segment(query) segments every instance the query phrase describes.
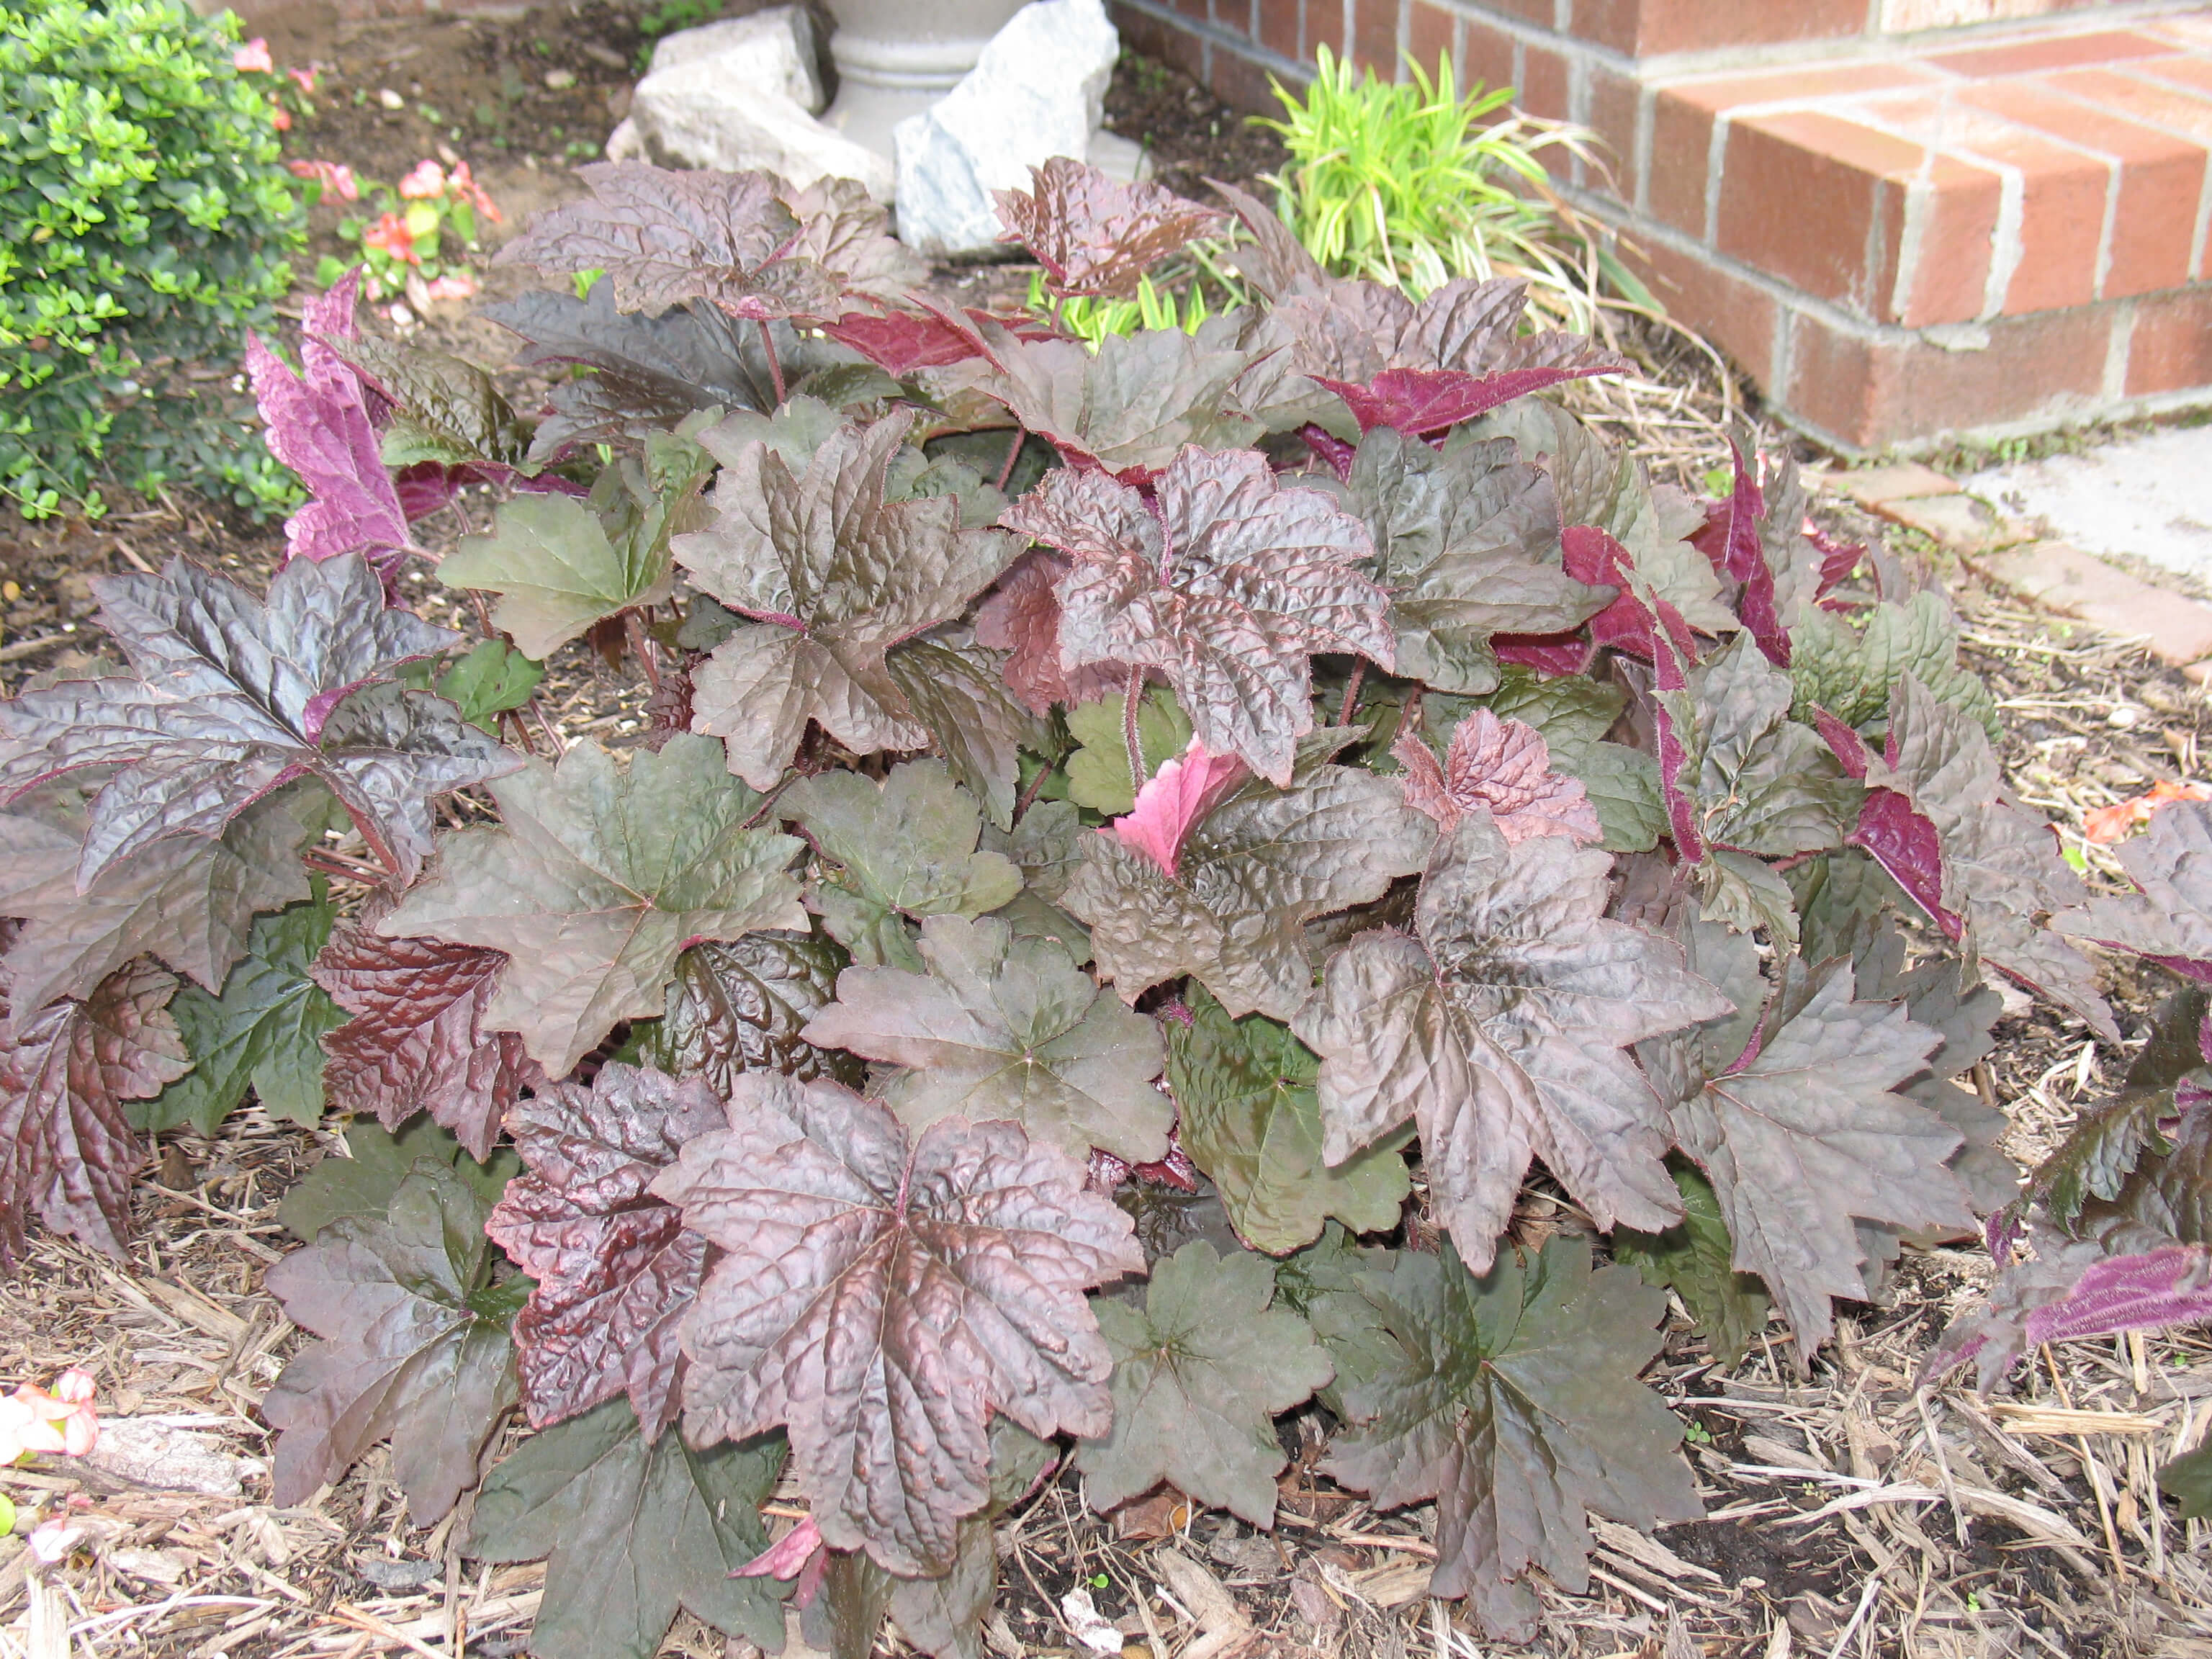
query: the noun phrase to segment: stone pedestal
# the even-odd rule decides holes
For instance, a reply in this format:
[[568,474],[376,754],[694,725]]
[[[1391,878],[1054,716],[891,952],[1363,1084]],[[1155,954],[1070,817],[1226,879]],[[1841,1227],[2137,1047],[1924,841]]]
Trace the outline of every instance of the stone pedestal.
[[837,96],[823,118],[826,125],[887,158],[893,153],[891,131],[900,121],[925,111],[946,94],[973,69],[985,45],[1018,12],[1024,0],[828,0],[838,26],[830,46],[841,80]]

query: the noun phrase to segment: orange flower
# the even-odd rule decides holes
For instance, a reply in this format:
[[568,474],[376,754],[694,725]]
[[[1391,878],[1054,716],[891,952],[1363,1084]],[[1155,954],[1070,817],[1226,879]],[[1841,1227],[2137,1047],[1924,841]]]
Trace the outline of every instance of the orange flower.
[[362,239],[364,247],[376,249],[412,264],[420,264],[421,258],[415,248],[412,236],[402,217],[398,214],[386,212],[364,232]]
[[73,1368],[60,1374],[52,1394],[26,1383],[9,1395],[0,1396],[0,1465],[13,1463],[27,1452],[44,1452],[81,1456],[92,1449],[98,1438],[97,1418],[92,1405],[95,1384],[88,1374]]
[[454,199],[466,199],[491,222],[501,222],[501,216],[492,199],[473,179],[469,162],[463,161],[455,165],[447,181],[447,194]]
[[234,69],[240,72],[273,73],[274,65],[265,39],[256,37],[234,50],[233,58]]
[[293,124],[290,112],[281,106],[273,106],[272,125],[279,131],[289,131]]
[[2179,801],[2212,801],[2212,787],[2201,783],[2160,781],[2142,795],[2089,811],[2084,817],[2084,836],[2088,841],[2098,845],[2111,845],[2123,841],[2165,807]]

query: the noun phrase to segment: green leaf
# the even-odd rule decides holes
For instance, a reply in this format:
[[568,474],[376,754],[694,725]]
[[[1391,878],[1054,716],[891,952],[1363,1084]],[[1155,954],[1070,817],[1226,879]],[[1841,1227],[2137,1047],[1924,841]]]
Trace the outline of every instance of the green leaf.
[[840,867],[823,879],[815,898],[829,930],[863,964],[889,964],[920,972],[923,963],[902,918],[939,915],[980,915],[1008,902],[1021,888],[1021,873],[1004,854],[975,850],[981,830],[981,813],[974,798],[953,782],[943,761],[926,760],[901,763],[882,784],[854,772],[827,772],[799,781],[779,799],[778,811],[805,827],[823,856]]
[[449,832],[439,838],[439,866],[378,927],[388,938],[424,935],[506,952],[508,959],[483,1020],[484,1030],[514,1030],[550,1076],[563,1077],[619,1020],[660,1014],[679,951],[692,940],[730,940],[756,931],[807,928],[790,865],[802,843],[766,828],[749,828],[762,799],[727,773],[712,739],[678,733],[658,753],[635,749],[624,763],[592,742],[573,745],[556,767],[538,759],[494,787],[503,823]]
[[1082,1442],[1076,1455],[1093,1508],[1107,1511],[1165,1480],[1203,1504],[1225,1508],[1257,1528],[1273,1526],[1277,1474],[1287,1462],[1272,1419],[1331,1381],[1335,1369],[1301,1315],[1275,1306],[1275,1270],[1266,1258],[1245,1252],[1223,1258],[1204,1240],[1194,1240],[1154,1266],[1142,1308],[1113,1297],[1094,1297],[1093,1305],[1113,1358],[1114,1422],[1108,1436]]
[[2212,1515],[2212,1443],[2206,1443],[2166,1464],[2158,1471],[2157,1480],[2160,1489],[2177,1500],[2181,1517],[2187,1520],[2202,1519]]
[[497,1202],[509,1178],[521,1169],[519,1158],[510,1148],[501,1147],[482,1164],[467,1155],[454,1133],[424,1114],[419,1114],[394,1134],[372,1121],[356,1121],[343,1133],[347,1156],[325,1156],[291,1188],[279,1206],[278,1220],[301,1241],[312,1243],[325,1227],[342,1218],[381,1218],[404,1178],[425,1160],[456,1174],[489,1204]]
[[[1587,1510],[1647,1531],[1660,1522],[1698,1519],[1703,1512],[1679,1448],[1682,1428],[1657,1396],[1636,1379],[1660,1348],[1665,1297],[1625,1266],[1592,1271],[1587,1243],[1555,1236],[1530,1267],[1509,1254],[1479,1280],[1467,1272],[1448,1239],[1438,1254],[1400,1253],[1389,1270],[1359,1273],[1352,1293],[1368,1305],[1353,1316],[1377,1321],[1397,1348],[1386,1370],[1340,1389],[1352,1429],[1339,1436],[1322,1470],[1384,1510],[1436,1499],[1437,1562],[1431,1594],[1472,1596],[1483,1626],[1497,1635],[1525,1626],[1534,1599],[1513,1581],[1534,1566],[1572,1595],[1589,1585]],[[1324,1296],[1313,1313],[1316,1332],[1333,1347],[1334,1296]]]
[[726,1097],[732,1078],[749,1069],[773,1069],[804,1080],[825,1074],[854,1087],[865,1081],[865,1067],[847,1055],[817,1048],[801,1038],[801,1028],[834,997],[837,975],[848,957],[834,942],[812,935],[763,933],[725,944],[702,943],[679,957],[662,1018],[641,1024],[637,1063],[677,1075],[697,1073]]
[[2153,1018],[2151,1036],[2131,1062],[2118,1098],[2081,1117],[2034,1174],[2027,1192],[2069,1231],[2090,1200],[2113,1200],[2145,1153],[2165,1156],[2174,1149],[2161,1126],[2182,1115],[2175,1099],[2178,1085],[2204,1064],[2198,1045],[2200,1028],[2212,1006],[2212,994],[2199,986],[2185,986],[2169,995]]
[[1650,852],[1668,827],[1656,761],[1644,751],[1611,742],[1596,742],[1571,757],[1553,750],[1553,769],[1581,781],[1604,831],[1601,844],[1608,853]]
[[1277,1297],[1281,1305],[1306,1316],[1335,1364],[1334,1380],[1316,1391],[1316,1397],[1335,1416],[1345,1419],[1344,1390],[1389,1376],[1403,1354],[1370,1304],[1357,1293],[1362,1274],[1387,1270],[1396,1256],[1390,1249],[1358,1245],[1340,1224],[1328,1222],[1319,1240],[1277,1264]]
[[528,1438],[491,1471],[478,1495],[464,1553],[493,1563],[548,1559],[544,1596],[530,1638],[530,1650],[545,1659],[652,1659],[681,1607],[732,1638],[774,1648],[783,1640],[783,1589],[774,1579],[734,1576],[769,1544],[758,1510],[773,1492],[785,1455],[780,1435],[693,1450],[672,1431],[646,1444],[629,1401],[619,1397]]
[[1173,1113],[1170,1100],[1152,1084],[1164,1065],[1158,1025],[1130,1010],[1073,963],[1064,948],[1045,939],[1018,938],[1003,921],[939,915],[924,920],[920,951],[927,975],[867,965],[847,968],[838,980],[837,1000],[821,1010],[801,1034],[809,1042],[911,1068],[882,1084],[878,1092],[915,1133],[946,1116],[1018,1121],[1033,1141],[1048,1141],[1080,1160],[1098,1146],[1133,1164],[1164,1158]]
[[496,736],[495,715],[526,704],[543,678],[544,666],[501,640],[485,640],[477,642],[469,652],[450,661],[433,679],[428,665],[412,665],[400,674],[401,683],[428,690],[458,704],[465,720]]
[[329,935],[335,915],[326,902],[309,901],[254,921],[245,958],[232,968],[219,998],[186,984],[170,1005],[196,1067],[149,1102],[128,1107],[136,1126],[157,1132],[188,1123],[202,1136],[210,1136],[252,1087],[268,1114],[310,1126],[321,1119],[325,1105],[321,1037],[348,1018],[307,972]]
[[526,459],[532,439],[531,425],[520,418],[487,372],[458,357],[416,344],[403,347],[370,334],[319,335],[319,343],[361,370],[399,406],[382,437],[382,458],[387,467],[401,467],[423,461],[451,466],[482,461],[532,472]]
[[[1123,815],[1133,808],[1135,787],[1132,781],[1124,726],[1126,696],[1117,695],[1066,710],[1066,727],[1079,746],[1066,762],[1066,798],[1077,805],[1111,816]],[[1191,725],[1170,691],[1156,687],[1144,694],[1139,709],[1139,742],[1150,775],[1168,760],[1182,756],[1193,735]]]
[[1892,688],[1904,673],[1912,674],[1939,699],[1972,717],[1995,741],[2002,735],[1993,697],[1979,676],[1959,662],[1956,619],[1941,592],[1924,589],[1901,604],[1884,601],[1863,612],[1841,614],[1810,606],[1790,629],[1793,716],[1809,722],[1815,707],[1869,732],[1886,726]]
[[1734,1270],[1732,1239],[1710,1183],[1692,1168],[1679,1167],[1673,1171],[1686,1211],[1684,1221],[1656,1235],[1624,1228],[1614,1232],[1611,1245],[1615,1260],[1638,1268],[1647,1283],[1674,1289],[1706,1336],[1711,1351],[1724,1367],[1732,1368],[1740,1363],[1767,1322],[1768,1299],[1757,1277]]
[[1411,1179],[1401,1150],[1408,1134],[1389,1138],[1332,1168],[1323,1161],[1322,1126],[1315,1084],[1319,1061],[1286,1028],[1256,1013],[1232,1020],[1218,1000],[1195,985],[1187,995],[1189,1019],[1168,1019],[1168,1078],[1179,1112],[1181,1145],[1192,1159],[1215,1183],[1237,1234],[1257,1249],[1280,1255],[1320,1237],[1328,1217],[1336,1217],[1355,1232],[1384,1232],[1396,1224]]

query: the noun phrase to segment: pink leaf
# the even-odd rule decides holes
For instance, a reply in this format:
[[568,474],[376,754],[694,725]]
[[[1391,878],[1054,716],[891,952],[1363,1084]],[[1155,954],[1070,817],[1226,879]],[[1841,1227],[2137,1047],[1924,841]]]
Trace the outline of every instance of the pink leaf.
[[1387,425],[1413,436],[1438,431],[1480,415],[1518,398],[1568,380],[1620,372],[1618,364],[1608,362],[1586,367],[1527,367],[1478,374],[1454,369],[1385,368],[1366,386],[1317,375],[1313,379],[1344,399],[1364,432]]
[[326,363],[310,358],[308,376],[296,375],[258,338],[249,335],[246,358],[271,453],[298,476],[315,499],[286,522],[287,557],[320,560],[364,550],[389,584],[409,539],[406,516],[384,463],[364,389],[356,377],[323,348]]
[[1187,836],[1249,775],[1247,766],[1234,756],[1211,756],[1195,737],[1181,757],[1166,762],[1139,793],[1131,812],[1114,821],[1111,830],[1125,847],[1148,854],[1170,877],[1175,875],[1179,852]]
[[811,1516],[799,1522],[790,1532],[732,1574],[740,1577],[769,1577],[786,1583],[798,1577],[817,1554],[825,1548],[816,1521]]
[[1403,732],[1390,751],[1406,769],[1407,803],[1436,819],[1447,836],[1455,830],[1462,812],[1481,810],[1490,812],[1509,846],[1536,836],[1561,835],[1580,842],[1595,842],[1603,833],[1582,781],[1550,770],[1548,746],[1537,729],[1518,720],[1500,717],[1483,708],[1462,720],[1453,732],[1446,759],[1441,766],[1417,732]]

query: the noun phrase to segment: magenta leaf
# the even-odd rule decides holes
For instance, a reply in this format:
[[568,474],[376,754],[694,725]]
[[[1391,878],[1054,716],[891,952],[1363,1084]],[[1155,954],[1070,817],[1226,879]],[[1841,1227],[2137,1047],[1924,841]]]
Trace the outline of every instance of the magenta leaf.
[[286,523],[287,557],[319,561],[356,551],[366,553],[388,581],[410,544],[406,512],[382,459],[381,445],[360,379],[324,347],[319,349],[327,362],[319,374],[311,356],[307,376],[296,375],[255,337],[249,334],[245,355],[271,453],[299,476],[314,500],[291,516]]
[[1571,380],[1622,372],[1620,365],[1608,362],[1584,367],[1532,367],[1478,374],[1447,369],[1389,368],[1364,386],[1319,375],[1312,378],[1343,399],[1364,432],[1388,426],[1410,435],[1431,434],[1474,418],[1516,398]]

